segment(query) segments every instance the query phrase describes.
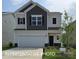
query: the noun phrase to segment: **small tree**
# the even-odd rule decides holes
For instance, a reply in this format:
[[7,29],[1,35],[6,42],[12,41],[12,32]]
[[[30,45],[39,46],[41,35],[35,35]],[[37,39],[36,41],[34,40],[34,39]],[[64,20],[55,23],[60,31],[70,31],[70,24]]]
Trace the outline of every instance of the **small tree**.
[[66,44],[66,48],[69,48],[70,47],[70,43],[72,39],[73,39],[71,35],[73,31],[74,27],[73,29],[72,22],[73,22],[72,19],[73,21],[72,17],[69,16],[65,10],[64,13],[64,19],[62,25],[62,31],[63,29],[62,38],[62,42]]

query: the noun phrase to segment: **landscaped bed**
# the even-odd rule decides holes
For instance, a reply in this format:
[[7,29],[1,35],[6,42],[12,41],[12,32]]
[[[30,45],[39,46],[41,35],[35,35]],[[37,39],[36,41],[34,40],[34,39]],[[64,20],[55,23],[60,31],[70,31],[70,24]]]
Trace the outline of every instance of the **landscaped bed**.
[[76,59],[76,49],[70,48],[70,54],[66,54],[66,52],[62,52],[58,49],[54,48],[44,48],[44,50],[43,59]]
[[6,50],[17,47],[17,46],[16,42],[14,46],[11,42],[7,45],[2,47],[2,50]]
[[7,46],[6,47],[2,47],[2,50],[7,50],[15,47],[11,47]]

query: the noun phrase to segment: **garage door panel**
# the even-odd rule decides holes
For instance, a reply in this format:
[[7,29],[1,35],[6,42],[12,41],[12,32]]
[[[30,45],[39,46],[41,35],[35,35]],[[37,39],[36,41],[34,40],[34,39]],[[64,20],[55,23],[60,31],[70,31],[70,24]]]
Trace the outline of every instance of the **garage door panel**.
[[23,36],[19,35],[21,36],[17,36],[16,40],[18,44],[19,47],[44,47],[44,44],[46,39],[45,38],[47,37],[43,36]]

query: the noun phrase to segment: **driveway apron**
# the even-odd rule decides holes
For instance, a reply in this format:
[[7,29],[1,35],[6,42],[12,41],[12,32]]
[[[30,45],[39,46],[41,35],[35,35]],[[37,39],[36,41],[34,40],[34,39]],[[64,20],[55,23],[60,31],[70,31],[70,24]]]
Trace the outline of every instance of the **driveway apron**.
[[44,48],[15,48],[11,49],[2,51],[2,58],[5,59],[42,59],[43,49]]

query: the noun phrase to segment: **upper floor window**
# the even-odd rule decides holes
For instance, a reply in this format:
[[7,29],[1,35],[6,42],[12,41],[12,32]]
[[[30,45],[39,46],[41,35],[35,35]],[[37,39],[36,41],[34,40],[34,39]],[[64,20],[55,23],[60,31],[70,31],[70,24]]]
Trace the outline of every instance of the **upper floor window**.
[[25,24],[25,18],[18,18],[18,24]]
[[42,26],[42,15],[32,15],[31,18],[31,25],[34,26]]
[[56,18],[53,18],[52,20],[53,24],[56,24]]

